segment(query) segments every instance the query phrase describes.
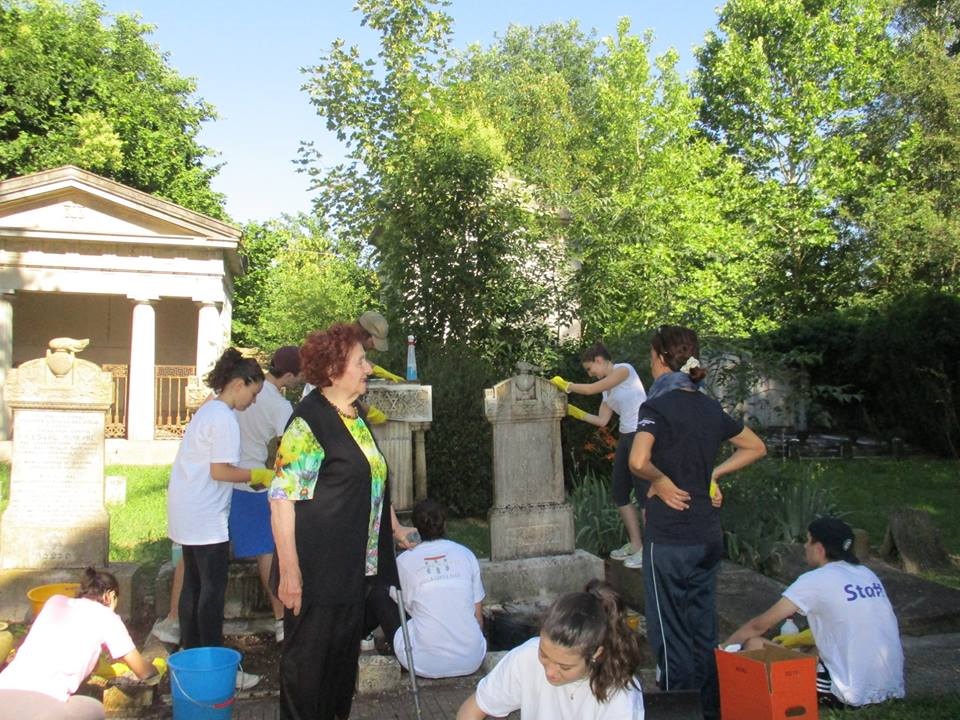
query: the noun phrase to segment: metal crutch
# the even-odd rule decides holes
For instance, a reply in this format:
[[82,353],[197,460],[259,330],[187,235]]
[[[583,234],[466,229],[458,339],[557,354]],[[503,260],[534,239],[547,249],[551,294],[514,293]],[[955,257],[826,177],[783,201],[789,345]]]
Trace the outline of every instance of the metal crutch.
[[[403,600],[402,590],[398,583],[396,590],[398,607],[400,618],[401,630],[405,647],[405,653],[410,679],[411,689],[414,699],[416,716],[417,720],[422,720],[422,713],[414,663],[413,654],[407,623],[405,608]],[[394,542],[394,555],[396,563],[396,545]]]

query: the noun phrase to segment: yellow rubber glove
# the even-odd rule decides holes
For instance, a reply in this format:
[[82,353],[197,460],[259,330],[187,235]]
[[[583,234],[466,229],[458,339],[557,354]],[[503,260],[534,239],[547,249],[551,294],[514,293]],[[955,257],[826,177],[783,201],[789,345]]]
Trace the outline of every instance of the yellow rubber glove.
[[251,471],[251,479],[249,483],[249,486],[254,489],[259,490],[265,489],[269,487],[275,474],[273,468],[253,468]]
[[122,677],[129,674],[132,674],[132,672],[128,666],[124,662],[118,661],[111,664],[110,666],[112,674],[112,677]]
[[106,679],[110,679],[116,676],[115,671],[110,659],[103,654],[101,654],[96,665],[91,674]]
[[587,412],[580,408],[568,403],[567,408],[567,415],[577,420],[586,421],[588,414]]
[[375,406],[371,405],[367,410],[366,418],[369,423],[375,425],[383,424],[388,420],[388,416],[381,410]]
[[709,495],[711,499],[715,499],[719,490],[719,485],[715,480],[711,480],[709,488]]
[[155,657],[151,662],[151,663],[157,671],[158,675],[162,677],[167,671],[167,664],[166,660],[162,657]]
[[785,647],[814,646],[815,642],[811,629],[807,628],[801,632],[787,635],[779,635],[773,638],[773,642],[778,643]]
[[569,388],[571,383],[560,376],[556,375],[551,378],[550,382],[560,390],[565,393],[569,393]]
[[398,383],[404,383],[405,379],[377,365],[373,364],[372,367],[372,374],[377,377]]

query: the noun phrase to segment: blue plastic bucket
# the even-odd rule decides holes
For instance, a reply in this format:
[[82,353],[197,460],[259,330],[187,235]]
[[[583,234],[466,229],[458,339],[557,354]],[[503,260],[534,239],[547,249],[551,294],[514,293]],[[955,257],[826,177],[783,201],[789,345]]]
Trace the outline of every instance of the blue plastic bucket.
[[173,702],[173,720],[229,720],[232,716],[236,678],[241,654],[232,648],[216,647],[199,647],[180,651],[170,655],[167,661],[170,674],[170,680]]

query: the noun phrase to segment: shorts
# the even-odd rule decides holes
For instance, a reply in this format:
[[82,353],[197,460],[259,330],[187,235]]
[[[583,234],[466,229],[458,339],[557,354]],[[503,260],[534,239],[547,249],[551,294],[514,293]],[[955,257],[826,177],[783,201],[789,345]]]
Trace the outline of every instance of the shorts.
[[846,705],[843,700],[835,695],[832,691],[832,680],[829,672],[822,660],[818,658],[816,668],[817,669],[816,682],[818,704],[826,707],[832,709],[853,708],[853,706]]
[[613,464],[612,493],[614,502],[617,507],[622,507],[630,504],[630,490],[634,490],[637,504],[642,508],[645,504],[647,493],[651,484],[632,474],[629,468],[629,457],[636,432],[629,433],[621,433],[616,447]]
[[229,536],[232,544],[234,558],[245,558],[274,553],[274,542],[270,520],[268,492],[252,492],[233,490],[228,522]]

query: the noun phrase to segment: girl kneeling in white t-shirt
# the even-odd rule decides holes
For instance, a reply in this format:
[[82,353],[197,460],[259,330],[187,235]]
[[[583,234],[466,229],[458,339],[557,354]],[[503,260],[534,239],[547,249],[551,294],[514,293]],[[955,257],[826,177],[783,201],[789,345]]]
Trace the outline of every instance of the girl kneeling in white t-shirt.
[[642,693],[636,673],[640,660],[638,637],[628,627],[622,601],[609,584],[594,578],[583,592],[569,593],[560,597],[548,611],[539,636],[510,651],[479,684],[475,693],[462,704],[456,720],[481,720],[487,716],[502,717],[519,709],[522,720],[641,720],[644,716]]

